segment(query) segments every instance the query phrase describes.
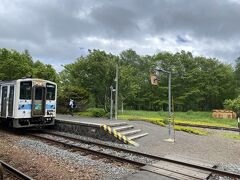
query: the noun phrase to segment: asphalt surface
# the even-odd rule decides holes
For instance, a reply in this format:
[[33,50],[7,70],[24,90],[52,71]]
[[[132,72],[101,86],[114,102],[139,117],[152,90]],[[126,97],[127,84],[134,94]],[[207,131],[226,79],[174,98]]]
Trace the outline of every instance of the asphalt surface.
[[230,163],[239,163],[240,155],[240,141],[236,140],[228,139],[222,136],[221,133],[225,133],[224,131],[208,130],[210,134],[206,136],[201,136],[179,131],[176,132],[176,141],[173,143],[164,141],[169,138],[168,133],[168,127],[162,127],[157,125],[142,121],[113,120],[106,119],[100,118],[93,118],[65,115],[57,115],[57,118],[67,120],[73,120],[81,122],[86,122],[97,123],[101,124],[113,122],[125,122],[129,124],[134,126],[134,129],[141,129],[143,133],[148,133],[150,134],[135,141],[141,145],[138,147],[129,147],[142,152],[150,153],[155,155],[168,156],[174,156],[178,157],[191,159],[203,162],[206,162],[214,164],[221,163],[227,164]]

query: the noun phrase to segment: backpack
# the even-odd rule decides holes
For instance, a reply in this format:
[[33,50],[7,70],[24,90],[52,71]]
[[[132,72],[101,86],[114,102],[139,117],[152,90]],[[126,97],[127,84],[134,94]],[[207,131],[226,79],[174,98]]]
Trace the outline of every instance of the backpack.
[[76,101],[73,101],[73,108],[76,108],[77,106],[77,105]]

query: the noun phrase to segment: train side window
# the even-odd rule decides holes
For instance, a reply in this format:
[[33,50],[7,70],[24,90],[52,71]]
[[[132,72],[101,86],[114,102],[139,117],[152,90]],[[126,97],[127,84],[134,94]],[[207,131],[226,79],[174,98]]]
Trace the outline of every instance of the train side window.
[[24,81],[26,82],[21,82],[20,85],[20,99],[30,100],[31,98],[32,84],[32,82],[30,81]]
[[55,100],[55,93],[56,89],[55,85],[48,83],[46,85],[47,89],[47,93],[46,98],[48,100]]

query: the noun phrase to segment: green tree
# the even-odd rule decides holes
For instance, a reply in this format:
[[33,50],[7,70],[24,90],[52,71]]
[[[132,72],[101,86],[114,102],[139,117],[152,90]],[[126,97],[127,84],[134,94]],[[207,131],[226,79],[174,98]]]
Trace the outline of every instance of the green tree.
[[232,99],[226,99],[224,102],[224,108],[230,110],[231,110],[237,113],[240,113],[240,96],[236,97],[238,98]]
[[114,84],[115,72],[115,66],[117,59],[117,57],[113,55],[105,53],[104,51],[97,50],[89,51],[88,57],[81,57],[77,59],[74,63],[64,66],[65,68],[61,76],[62,77],[68,78],[62,81],[68,81],[68,84],[81,87],[85,89],[89,92],[94,96],[95,102],[96,107],[104,107],[106,110],[109,99],[109,95],[110,91],[109,87]]
[[78,58],[74,63],[66,65],[64,69],[60,74],[62,84],[69,86],[73,85],[84,88],[90,93],[94,100],[95,107],[105,107],[106,110],[109,103],[110,86],[115,84],[115,66],[118,62],[120,67],[119,76],[119,95],[120,101],[126,108],[150,110],[158,110],[162,109],[167,110],[168,106],[168,75],[160,73],[158,86],[151,86],[149,77],[150,72],[157,66],[172,72],[172,94],[174,98],[175,106],[176,110],[186,111],[189,110],[210,110],[214,108],[223,108],[223,100],[236,97],[236,82],[233,68],[229,65],[221,63],[216,59],[201,57],[195,57],[189,52],[182,51],[178,53],[160,52],[153,56],[139,56],[134,50],[130,49],[121,53],[118,57],[99,50],[94,50],[90,51],[88,56]]
[[88,104],[90,99],[90,94],[84,89],[79,87],[71,86],[64,86],[66,87],[62,87],[58,92],[58,102],[57,100],[58,106],[58,112],[63,113],[68,113],[68,109],[67,105],[68,105],[70,99],[73,99],[77,104],[76,111],[81,111],[86,110]]
[[38,78],[48,80],[55,82],[58,82],[58,76],[55,70],[52,66],[48,64],[44,64],[38,60],[39,61],[37,61],[33,63],[33,67],[32,70],[33,74],[32,74],[34,78]]
[[11,80],[18,79],[23,77],[30,76],[32,73],[32,63],[33,63],[30,57],[25,54],[27,53],[22,53],[22,54],[14,50],[9,50],[2,48],[4,49],[0,49],[0,79],[3,80]]

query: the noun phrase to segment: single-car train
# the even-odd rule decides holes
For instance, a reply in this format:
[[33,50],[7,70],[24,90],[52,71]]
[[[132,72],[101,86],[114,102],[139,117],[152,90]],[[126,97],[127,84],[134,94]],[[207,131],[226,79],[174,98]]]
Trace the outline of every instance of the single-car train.
[[53,125],[55,120],[56,114],[56,107],[57,87],[56,83],[49,81],[41,79],[25,78],[11,81],[0,81],[0,120],[5,122],[14,128],[18,128],[35,127]]

